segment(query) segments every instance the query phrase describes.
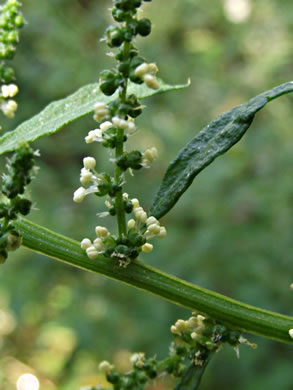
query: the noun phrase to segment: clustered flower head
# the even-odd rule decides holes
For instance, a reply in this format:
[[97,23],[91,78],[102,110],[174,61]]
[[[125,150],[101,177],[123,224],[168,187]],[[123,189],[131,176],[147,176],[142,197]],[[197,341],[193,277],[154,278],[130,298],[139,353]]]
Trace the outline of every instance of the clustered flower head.
[[135,70],[135,75],[139,78],[143,80],[149,88],[154,89],[159,89],[160,87],[159,83],[155,76],[158,71],[158,66],[154,63],[146,64],[148,63],[142,63],[142,64],[138,66]]
[[239,331],[229,329],[217,322],[200,314],[194,313],[188,320],[178,319],[175,324],[171,326],[171,331],[175,339],[170,348],[169,354],[165,359],[158,361],[155,357],[151,358],[147,358],[145,354],[141,352],[132,354],[129,358],[133,368],[125,373],[120,373],[113,364],[106,361],[100,363],[99,368],[105,375],[108,382],[113,385],[113,390],[141,390],[145,389],[148,381],[154,379],[159,376],[170,374],[175,378],[179,378],[180,382],[178,383],[176,388],[189,388],[190,383],[189,379],[192,374],[196,375],[197,369],[201,369],[210,358],[212,354],[216,352],[226,343],[232,346],[238,354],[238,344],[247,344],[255,349],[255,344],[250,344],[241,334]]
[[[117,93],[116,98],[109,103],[98,101],[93,108],[95,121],[99,123],[98,127],[89,131],[85,139],[86,144],[97,142],[106,148],[110,149],[111,159],[115,166],[114,175],[112,176],[104,172],[100,173],[96,171],[96,160],[92,157],[83,158],[83,167],[80,173],[80,180],[81,186],[74,192],[73,199],[76,203],[82,202],[87,195],[94,194],[99,197],[107,196],[105,203],[107,211],[97,214],[101,216],[111,215],[117,217],[118,234],[111,234],[104,226],[96,226],[96,239],[84,238],[81,242],[81,247],[90,259],[95,259],[100,255],[117,260],[120,265],[125,266],[142,252],[148,253],[152,251],[153,246],[149,241],[156,237],[163,238],[167,235],[166,230],[155,217],[148,215],[136,198],[130,200],[127,193],[123,192],[127,171],[133,176],[133,171],[148,168],[158,158],[158,152],[155,146],[142,151],[137,150],[127,151],[124,145],[130,136],[134,135],[137,131],[135,120],[142,112],[143,108],[136,95],[126,93],[129,81],[138,84],[145,83],[149,88],[158,89],[160,86],[156,76],[158,69],[155,63],[149,63],[139,55],[135,43],[136,36],[146,37],[151,31],[151,21],[146,18],[138,19],[137,10],[142,4],[142,0],[113,0],[112,16],[120,25],[111,25],[106,30],[104,38],[110,48],[117,48],[119,52],[111,54],[119,62],[116,70],[105,70],[100,73],[100,89],[106,97]],[[126,222],[126,214],[133,213],[133,217]]]
[[205,360],[210,352],[215,352],[219,350],[225,342],[226,343],[230,344],[234,349],[239,358],[239,344],[245,344],[256,349],[256,345],[251,343],[243,337],[240,331],[228,329],[223,325],[215,321],[200,314],[193,313],[193,315],[187,320],[178,319],[170,329],[175,338],[175,346],[173,353],[183,348],[184,351],[189,351],[192,357],[194,364],[199,366],[203,365]]
[[26,186],[30,183],[32,176],[32,172],[34,165],[34,156],[39,155],[26,144],[22,144],[14,153],[7,165],[7,172],[2,175],[2,185],[1,189],[2,201],[0,205],[0,263],[4,263],[8,255],[7,252],[16,250],[22,244],[22,238],[15,228],[13,222],[17,218],[19,214],[24,215],[28,214],[32,205],[31,201],[24,196]]
[[15,100],[11,99],[18,93],[18,87],[10,81],[15,79],[14,70],[6,65],[5,60],[11,60],[14,56],[16,51],[16,47],[19,41],[19,29],[24,25],[23,17],[20,10],[21,4],[18,0],[7,0],[5,4],[0,7],[0,60],[2,61],[0,65],[0,84],[2,84],[0,92],[0,108],[4,115],[10,118],[14,117],[16,111],[18,106]]

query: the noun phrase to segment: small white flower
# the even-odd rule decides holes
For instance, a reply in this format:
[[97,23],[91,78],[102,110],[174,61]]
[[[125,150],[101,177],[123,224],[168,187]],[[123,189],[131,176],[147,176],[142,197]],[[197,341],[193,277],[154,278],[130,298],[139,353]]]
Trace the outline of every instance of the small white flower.
[[293,338],[293,328],[291,328],[288,332],[290,337]]
[[84,167],[81,171],[80,181],[82,185],[83,186],[87,186],[91,181],[93,177],[93,174],[89,171],[86,169]]
[[101,110],[107,109],[107,107],[106,103],[102,102],[97,102],[94,106],[94,111],[97,112]]
[[162,238],[166,237],[167,233],[167,232],[166,228],[162,226],[161,228],[160,226],[160,231],[157,235],[158,238]]
[[138,199],[135,198],[131,200],[134,210],[135,209],[138,207],[139,207],[139,203]]
[[1,109],[5,116],[6,116],[9,118],[11,118],[15,116],[15,113],[18,107],[18,104],[13,100],[9,100],[1,103]]
[[175,325],[177,329],[179,332],[186,331],[190,329],[188,322],[181,319],[180,319],[176,321]]
[[99,253],[95,247],[96,246],[91,246],[87,248],[86,251],[87,256],[92,260],[94,260],[99,254]]
[[83,164],[85,169],[90,170],[95,168],[96,166],[96,162],[95,158],[91,157],[85,157],[83,160]]
[[171,333],[174,334],[180,335],[180,332],[178,331],[176,326],[174,325],[173,324],[170,328]]
[[96,250],[100,253],[103,252],[104,248],[103,241],[101,238],[98,238],[94,240],[94,246]]
[[147,226],[154,224],[154,223],[159,224],[158,220],[154,217],[152,216],[148,218],[146,222]]
[[156,148],[154,147],[153,147],[149,149],[146,149],[143,155],[144,158],[146,163],[151,163],[156,160],[158,156],[158,152]]
[[191,334],[191,338],[194,340],[198,338],[199,336],[199,334],[195,332],[192,332]]
[[135,70],[135,75],[140,78],[144,78],[143,77],[147,72],[148,74],[149,69],[149,65],[146,63],[142,63],[142,64],[138,66]]
[[73,197],[73,201],[77,203],[79,203],[83,201],[86,195],[86,189],[82,187],[79,187],[74,193]]
[[102,102],[99,102],[95,104],[94,109],[94,118],[97,122],[101,122],[103,119],[109,115],[109,110],[106,104]]
[[147,231],[156,236],[157,235],[160,233],[160,227],[159,225],[154,223],[154,224],[149,225]]
[[159,83],[155,76],[154,75],[158,72],[158,68],[156,64],[154,63],[149,64],[145,63],[143,63],[137,67],[135,71],[135,75],[143,80],[149,88],[154,89],[159,89],[160,87]]
[[95,231],[97,236],[100,237],[107,237],[109,234],[109,232],[107,228],[105,227],[100,226],[96,226]]
[[148,65],[148,73],[154,74],[158,73],[158,69],[159,70],[156,64],[155,63],[151,63],[149,64]]
[[103,122],[100,126],[100,129],[102,132],[106,130],[112,126],[113,125],[112,122],[109,121],[105,121],[107,122]]
[[145,243],[141,248],[143,252],[148,253],[150,253],[153,249],[153,245],[149,243]]
[[113,364],[112,366],[108,361],[102,361],[99,365],[99,370],[105,373],[106,374],[110,374],[114,368]]
[[105,201],[105,205],[107,208],[111,208],[112,206],[111,202],[108,200]]
[[158,81],[154,75],[148,73],[142,77],[147,86],[152,89],[156,90],[160,88],[159,82]]
[[128,122],[127,131],[129,135],[134,134],[136,131],[136,126],[134,122],[130,122],[129,124]]
[[1,88],[2,95],[4,98],[13,97],[19,92],[19,91],[18,87],[14,84],[11,84],[7,85],[3,85]]
[[131,229],[135,227],[136,223],[137,222],[133,219],[130,219],[128,222],[128,228]]
[[128,128],[128,121],[127,121],[124,119],[117,116],[116,116],[112,118],[112,122],[115,127],[119,128],[124,130]]
[[95,130],[91,130],[85,138],[85,142],[88,144],[94,142],[96,137]]
[[135,354],[131,355],[130,360],[131,363],[136,365],[137,367],[142,368],[144,364],[145,356],[145,354],[143,353],[133,353]]
[[[145,223],[147,219],[147,214],[142,208],[138,208],[138,209],[142,209],[136,212],[135,213],[135,215],[136,219],[143,223]],[[134,210],[136,211],[137,209]]]
[[84,251],[85,250],[91,246],[92,246],[92,243],[90,239],[86,238],[84,238],[81,242],[81,247]]

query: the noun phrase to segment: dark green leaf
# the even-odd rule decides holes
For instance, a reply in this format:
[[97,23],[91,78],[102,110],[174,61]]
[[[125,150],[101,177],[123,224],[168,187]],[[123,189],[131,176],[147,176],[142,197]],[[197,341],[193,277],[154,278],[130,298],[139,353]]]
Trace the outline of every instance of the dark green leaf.
[[151,211],[151,215],[160,218],[168,212],[192,183],[196,175],[212,162],[216,157],[224,153],[239,141],[251,124],[256,113],[272,100],[283,95],[293,91],[293,81],[283,84],[259,95],[252,99],[247,103],[234,107],[231,111],[221,114],[204,128],[184,147],[170,164],[166,172],[161,185],[154,201]]
[[[96,101],[108,103],[116,99],[117,95],[109,96],[103,95],[99,88],[98,83],[87,85],[81,88],[73,94],[65,98],[50,104],[42,111],[37,115],[21,124],[13,131],[7,133],[0,138],[0,154],[15,150],[22,141],[32,142],[41,137],[50,135],[60,130],[69,123],[92,112]],[[188,86],[189,82],[185,84],[172,86],[165,83],[159,79],[160,87],[158,90],[149,89],[145,84],[139,85],[130,83],[128,90],[129,94],[134,94],[141,99],[161,93],[184,88]]]

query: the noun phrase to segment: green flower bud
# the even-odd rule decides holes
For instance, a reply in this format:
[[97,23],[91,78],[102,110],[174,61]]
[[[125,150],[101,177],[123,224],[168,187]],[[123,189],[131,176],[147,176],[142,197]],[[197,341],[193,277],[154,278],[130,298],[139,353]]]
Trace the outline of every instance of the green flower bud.
[[116,183],[115,183],[113,184],[112,184],[111,188],[108,193],[110,195],[108,196],[114,197],[115,197],[115,196],[117,193],[118,192],[121,190],[121,185],[120,185]]
[[0,17],[0,28],[6,29],[7,28],[9,24],[9,20],[5,14],[3,12]]
[[139,247],[145,244],[146,242],[146,238],[141,235],[133,229],[130,229],[129,231],[128,238],[132,246]]
[[138,21],[137,32],[140,35],[144,37],[148,36],[151,32],[152,25],[150,20],[146,18],[144,18]]
[[142,156],[141,152],[137,151],[133,151],[128,153],[126,152],[121,156],[117,159],[116,163],[121,169],[125,171],[126,170],[129,168],[135,169],[139,169],[142,168],[141,161],[142,163]]
[[113,205],[112,207],[110,207],[108,211],[111,216],[115,216],[116,214],[116,209]]
[[239,343],[239,339],[241,335],[242,334],[238,331],[230,331],[228,337],[228,343],[232,345],[233,346],[237,346]]
[[117,253],[124,255],[126,257],[128,257],[130,250],[128,246],[126,245],[120,244],[116,246],[115,251]]
[[113,7],[112,11],[112,15],[115,21],[120,22],[122,22],[126,20],[128,15],[128,13],[118,9],[115,7]]
[[118,67],[118,71],[123,74],[124,77],[128,77],[129,72],[130,68],[129,62],[127,61],[123,62],[121,62]]
[[24,24],[23,17],[22,15],[17,15],[14,19],[14,23],[17,28],[19,28],[23,27]]
[[129,253],[128,257],[131,259],[135,259],[139,256],[139,252],[141,252],[136,248],[129,248]]
[[0,67],[0,77],[1,81],[5,84],[9,83],[14,77],[15,74],[13,68],[9,67],[4,67],[3,65],[1,66]]
[[128,201],[124,201],[124,206],[125,212],[129,214],[130,213],[131,213],[133,209],[133,205],[131,201],[127,200]]
[[123,42],[125,38],[124,37],[125,33],[124,29],[114,26],[109,26],[106,30],[106,38],[107,44],[111,47],[120,47]]
[[13,31],[9,32],[9,33],[7,37],[7,42],[9,42],[13,44],[14,42],[14,44],[18,42],[19,42],[19,35],[18,31]]
[[124,40],[127,42],[131,42],[134,36],[134,34],[130,31],[126,31],[124,34]]
[[115,0],[115,6],[119,9],[126,11],[134,10],[136,8],[140,7],[142,2],[142,0]]
[[15,211],[20,213],[25,216],[25,215],[29,214],[32,203],[30,200],[23,198],[16,197],[16,198],[12,200],[12,204],[14,207]]
[[100,88],[103,93],[107,96],[109,96],[113,95],[116,91],[117,88],[116,85],[111,82],[109,82],[105,81],[100,84]]

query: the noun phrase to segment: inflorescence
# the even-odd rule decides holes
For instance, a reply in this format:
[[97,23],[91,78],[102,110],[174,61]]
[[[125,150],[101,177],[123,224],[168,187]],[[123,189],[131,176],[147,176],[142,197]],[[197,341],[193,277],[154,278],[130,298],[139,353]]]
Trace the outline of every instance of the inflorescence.
[[[200,314],[195,313],[187,320],[178,320],[171,328],[174,339],[170,347],[169,357],[159,362],[156,357],[146,358],[145,353],[136,353],[131,356],[130,361],[132,365],[132,370],[126,373],[121,373],[116,370],[115,366],[106,361],[101,362],[99,366],[100,370],[105,373],[107,381],[113,386],[113,390],[143,390],[148,381],[156,378],[164,373],[169,374],[178,379],[187,386],[189,378],[198,376],[199,380],[203,370],[213,354],[221,349],[224,343],[232,346],[236,351],[237,356],[239,356],[239,352],[238,348],[239,344],[247,344],[255,349],[256,345],[250,343],[236,330],[231,330],[217,322]],[[87,389],[103,389],[99,386]],[[190,387],[181,387],[184,388],[192,388]],[[193,375],[190,375],[191,370]]]
[[34,157],[39,154],[33,151],[28,144],[23,144],[16,150],[7,164],[7,172],[2,175],[2,177],[0,211],[0,263],[3,263],[7,260],[8,252],[18,249],[22,242],[22,238],[19,232],[15,228],[13,222],[20,214],[25,216],[29,213],[32,205],[32,202],[24,196],[26,187],[30,182],[32,178],[33,170],[35,164]]
[[[142,112],[143,107],[135,94],[127,94],[127,88],[129,81],[138,84],[145,84],[150,88],[157,90],[160,86],[156,76],[159,67],[154,63],[149,63],[139,55],[135,43],[136,36],[147,37],[151,32],[151,21],[146,18],[139,19],[137,13],[142,4],[142,0],[113,0],[112,16],[119,25],[112,25],[106,28],[104,39],[109,47],[118,49],[117,54],[111,53],[119,63],[114,70],[105,70],[100,73],[100,89],[107,97],[117,92],[117,98],[109,104],[102,102],[97,102],[94,107],[94,119],[99,123],[99,127],[89,132],[85,139],[86,144],[98,142],[112,151],[115,168],[114,177],[104,172],[100,173],[96,171],[96,160],[92,157],[84,157],[80,177],[81,186],[74,192],[73,200],[78,203],[82,202],[87,195],[94,194],[100,197],[107,197],[105,203],[107,210],[99,216],[116,216],[118,225],[118,235],[111,235],[107,228],[100,226],[96,227],[96,238],[92,240],[86,238],[81,241],[81,248],[85,250],[89,259],[94,259],[100,254],[118,260],[120,265],[125,266],[133,259],[137,258],[141,251],[148,253],[152,251],[153,246],[149,241],[155,237],[162,238],[166,236],[166,230],[155,217],[149,216],[136,199],[130,199],[128,194],[123,191],[123,186],[126,182],[125,175],[127,171],[131,173],[135,170],[149,167],[158,157],[157,149],[152,147],[142,152],[138,150],[126,151],[124,147],[125,142],[137,131],[135,120]],[[126,214],[132,213],[134,217],[126,222]]]
[[20,12],[21,3],[16,0],[7,0],[3,6],[0,6],[0,86],[0,108],[4,115],[10,118],[14,117],[16,111],[18,106],[14,98],[18,92],[18,86],[11,82],[15,81],[14,69],[6,65],[6,60],[11,60],[14,56],[16,51],[16,47],[19,41],[19,30],[24,24],[22,13]]

